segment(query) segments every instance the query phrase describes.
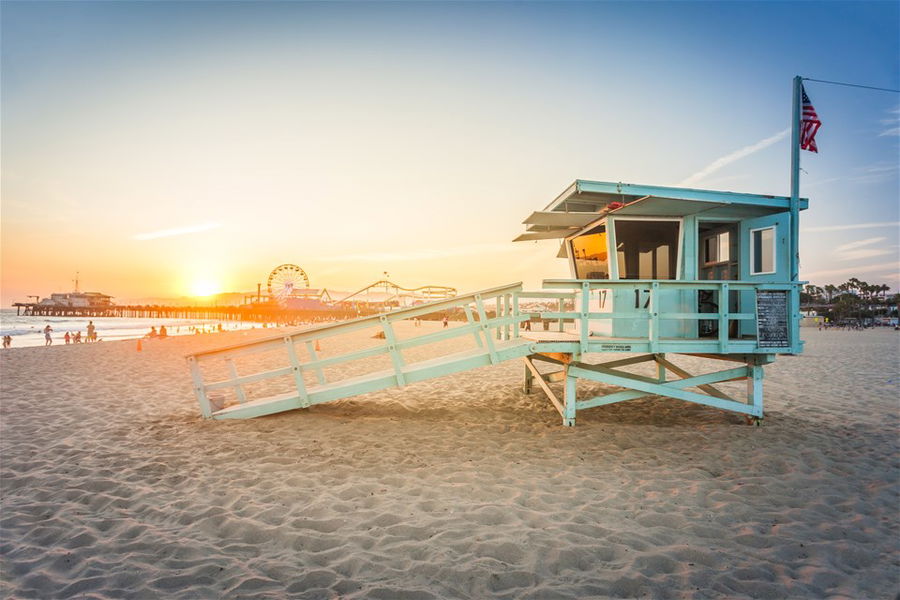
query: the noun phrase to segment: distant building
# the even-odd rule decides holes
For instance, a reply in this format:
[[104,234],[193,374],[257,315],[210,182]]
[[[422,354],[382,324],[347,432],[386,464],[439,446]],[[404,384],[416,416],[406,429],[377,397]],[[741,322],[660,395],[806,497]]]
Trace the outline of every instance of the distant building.
[[82,307],[107,307],[112,305],[112,296],[96,292],[70,292],[68,293],[52,293],[50,297],[42,299],[39,304],[43,306]]

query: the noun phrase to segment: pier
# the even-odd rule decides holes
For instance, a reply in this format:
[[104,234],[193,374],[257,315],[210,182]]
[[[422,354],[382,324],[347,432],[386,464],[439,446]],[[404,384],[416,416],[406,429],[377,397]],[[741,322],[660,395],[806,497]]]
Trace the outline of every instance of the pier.
[[303,308],[293,309],[270,303],[251,304],[235,306],[181,306],[135,305],[75,306],[45,305],[32,302],[17,302],[13,304],[17,311],[17,316],[52,317],[76,317],[87,318],[110,317],[213,320],[228,321],[247,321],[269,323],[287,323],[312,320],[346,319],[377,312],[362,305],[355,307],[332,307],[322,310]]

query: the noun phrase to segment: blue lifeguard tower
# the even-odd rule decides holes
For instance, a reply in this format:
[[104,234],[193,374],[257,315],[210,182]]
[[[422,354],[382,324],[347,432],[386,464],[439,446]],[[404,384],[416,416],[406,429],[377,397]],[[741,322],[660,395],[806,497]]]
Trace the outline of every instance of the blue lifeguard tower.
[[[577,411],[655,394],[737,412],[758,423],[763,416],[762,369],[779,354],[801,353],[799,299],[800,283],[796,274],[798,210],[808,207],[806,199],[693,189],[577,180],[546,206],[525,218],[526,230],[516,241],[559,239],[558,257],[568,262],[571,279],[544,279],[542,291],[525,291],[516,283],[359,319],[317,327],[187,356],[203,417],[219,419],[254,417],[303,407],[515,359],[524,361],[525,391],[531,391],[535,381],[559,411],[564,425],[574,425]],[[374,329],[382,343],[332,356],[322,357],[316,347],[321,340],[364,329]],[[462,325],[404,336],[397,333],[398,322],[455,310],[466,319]],[[390,358],[390,368],[351,377],[325,378],[325,368],[381,356]],[[410,349],[463,336],[470,336],[473,348],[418,361],[410,360]],[[691,374],[671,360],[678,354],[731,362],[730,369]],[[282,363],[277,368],[240,375],[236,362],[248,355],[274,352]],[[579,378],[623,388],[603,396],[578,399],[576,393]],[[277,379],[289,382],[285,392],[256,398],[244,389],[251,384]],[[746,396],[733,398],[714,384],[746,379]],[[623,367],[648,362],[656,363],[655,377],[627,372]],[[553,302],[556,310],[534,313],[525,311],[523,302]],[[538,318],[553,327],[522,330],[522,323]],[[540,372],[538,362],[558,366],[553,372]],[[221,380],[207,383],[205,377],[218,372]],[[561,395],[549,386],[563,381]]]

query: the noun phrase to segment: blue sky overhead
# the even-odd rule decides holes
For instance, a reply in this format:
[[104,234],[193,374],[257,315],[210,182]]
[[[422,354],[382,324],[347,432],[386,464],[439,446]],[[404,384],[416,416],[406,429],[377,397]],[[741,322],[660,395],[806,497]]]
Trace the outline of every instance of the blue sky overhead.
[[[2,4],[2,289],[4,305],[24,295],[66,289],[75,271],[116,297],[177,294],[199,278],[212,278],[225,290],[250,290],[278,263],[303,265],[316,286],[347,288],[368,283],[387,270],[402,285],[445,284],[468,290],[520,279],[534,287],[544,278],[568,275],[553,242],[511,244],[526,214],[543,206],[576,178],[788,195],[791,78],[795,75],[900,89],[900,12],[898,2],[812,3],[177,3],[7,2]],[[900,95],[807,82],[806,89],[824,124],[817,137],[820,154],[802,153],[801,194],[811,201],[801,220],[801,276],[819,284],[857,277],[898,287]]]

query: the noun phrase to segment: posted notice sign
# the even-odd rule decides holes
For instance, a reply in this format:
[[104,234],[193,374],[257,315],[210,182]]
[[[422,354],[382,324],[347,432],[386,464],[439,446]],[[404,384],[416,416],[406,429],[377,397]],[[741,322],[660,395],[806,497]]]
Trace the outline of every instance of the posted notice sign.
[[757,338],[759,347],[772,348],[786,348],[790,347],[788,294],[787,291],[777,290],[757,290],[756,295],[757,321]]

